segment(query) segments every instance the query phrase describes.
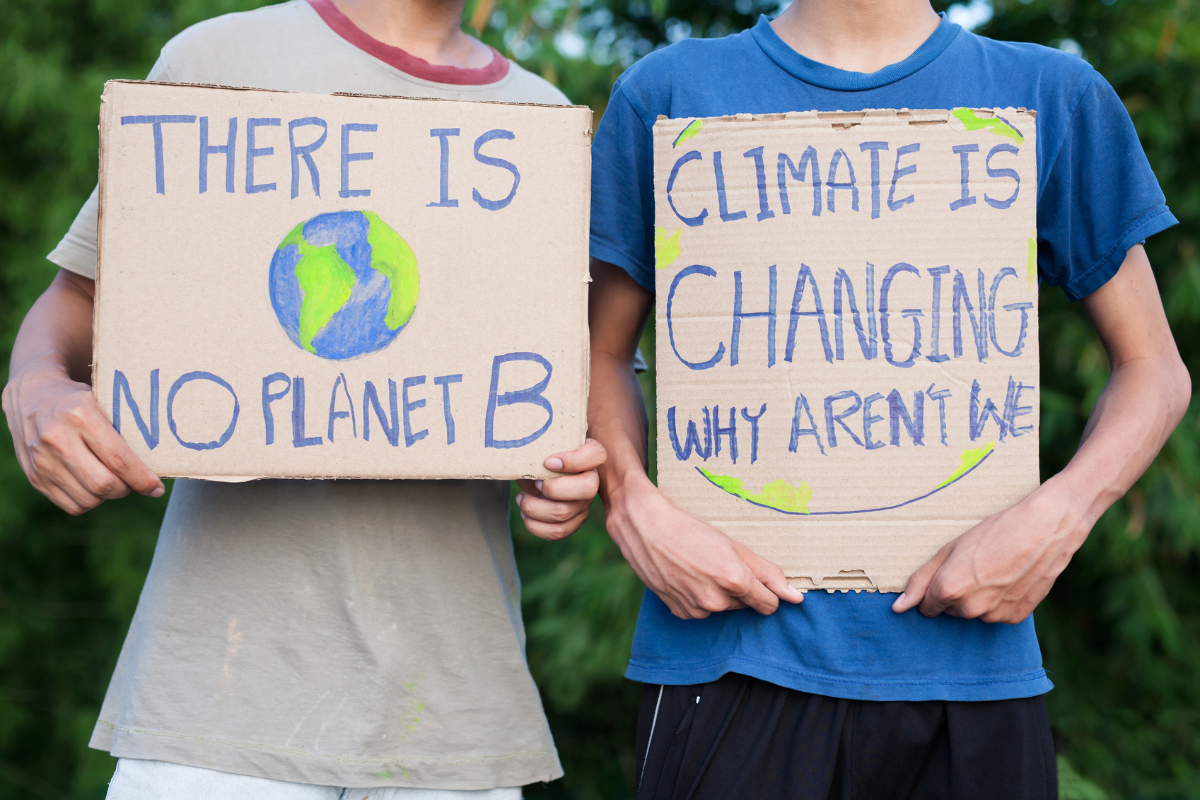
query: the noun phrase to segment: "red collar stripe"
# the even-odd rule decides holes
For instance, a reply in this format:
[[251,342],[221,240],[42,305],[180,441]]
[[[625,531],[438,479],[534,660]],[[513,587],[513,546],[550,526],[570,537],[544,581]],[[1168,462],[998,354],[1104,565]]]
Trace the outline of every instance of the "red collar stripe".
[[492,47],[494,57],[487,66],[480,68],[464,68],[432,64],[401,49],[381,42],[370,36],[359,28],[335,6],[332,0],[308,0],[311,6],[332,30],[355,47],[411,76],[431,82],[452,85],[484,85],[497,82],[507,75],[510,65],[508,60]]

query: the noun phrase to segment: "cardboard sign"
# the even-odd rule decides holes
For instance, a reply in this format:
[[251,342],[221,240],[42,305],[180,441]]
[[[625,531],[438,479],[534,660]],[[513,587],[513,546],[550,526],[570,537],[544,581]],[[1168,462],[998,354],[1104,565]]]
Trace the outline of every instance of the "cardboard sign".
[[591,111],[581,108],[277,92],[111,81],[104,91],[101,121],[101,209],[93,377],[96,397],[135,452],[159,475],[210,477],[544,477],[546,456],[581,445],[585,437],[588,349],[586,313]]
[[1034,114],[1026,110],[879,111],[661,120],[654,127],[656,223],[659,485],[671,500],[774,562],[801,588],[901,590],[910,574],[946,543],[988,516],[1017,502],[1038,485],[1038,349],[1035,211],[1037,184]]

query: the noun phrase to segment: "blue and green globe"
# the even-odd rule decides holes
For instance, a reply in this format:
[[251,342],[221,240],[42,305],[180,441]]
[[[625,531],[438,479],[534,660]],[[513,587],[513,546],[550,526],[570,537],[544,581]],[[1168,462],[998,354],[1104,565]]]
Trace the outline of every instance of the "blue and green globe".
[[293,228],[278,246],[271,262],[269,284],[271,300],[279,322],[291,340],[305,350],[326,359],[351,359],[382,349],[392,342],[413,316],[418,296],[419,276],[415,255],[405,241],[373,211],[347,211],[321,214]]

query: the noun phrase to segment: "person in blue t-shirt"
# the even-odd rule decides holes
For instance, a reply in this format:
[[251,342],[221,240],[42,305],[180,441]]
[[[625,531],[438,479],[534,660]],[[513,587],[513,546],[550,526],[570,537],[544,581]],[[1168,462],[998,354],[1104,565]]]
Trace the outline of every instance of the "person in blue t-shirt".
[[[1107,82],[1079,57],[1038,46],[992,41],[964,30],[934,12],[927,0],[797,0],[778,18],[721,40],[686,40],[647,56],[617,79],[593,145],[590,433],[609,450],[600,478],[609,532],[646,586],[627,677],[646,683],[638,729],[638,798],[726,798],[1054,797],[1057,793],[1054,753],[1042,695],[1050,689],[1030,616],[1103,512],[1141,476],[1187,409],[1191,384],[1167,323],[1142,241],[1175,223],[1121,102]],[[659,115],[678,118],[805,111],[1025,107],[1037,111],[1038,264],[1041,280],[1082,303],[1111,358],[1112,372],[1072,462],[1018,504],[991,517],[949,544],[911,577],[903,594],[798,592],[773,565],[667,501],[646,476],[646,417],[631,364],[638,337],[654,301],[652,126]]]

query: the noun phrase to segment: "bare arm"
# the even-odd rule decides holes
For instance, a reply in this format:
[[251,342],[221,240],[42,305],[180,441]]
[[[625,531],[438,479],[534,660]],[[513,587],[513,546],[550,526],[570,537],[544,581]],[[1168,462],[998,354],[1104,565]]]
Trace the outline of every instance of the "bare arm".
[[988,621],[1017,623],[1025,619],[1045,596],[1102,514],[1133,485],[1155,458],[1186,411],[1191,395],[1190,379],[1168,325],[1152,270],[1142,246],[1132,247],[1116,276],[1082,302],[1107,351],[1113,371],[1090,417],[1079,448],[1067,467],[1015,506],[991,517],[949,544],[911,577],[905,591],[892,607],[900,613],[916,606],[927,616],[942,613]]
[[38,362],[42,362],[42,368],[52,366],[61,371],[73,381],[81,383],[90,383],[90,366],[92,351],[92,322],[94,295],[94,281],[66,270],[60,269],[47,289],[34,304],[23,321],[14,344],[10,365],[10,384],[15,383],[14,377],[38,369]]
[[62,269],[25,317],[13,347],[8,384],[3,391],[3,406],[20,465],[33,486],[70,514],[81,514],[106,500],[125,496],[132,490],[158,498],[166,491],[161,481],[143,464],[118,435],[93,398],[90,389],[94,281]]
[[773,613],[781,598],[798,604],[804,595],[788,584],[779,567],[762,559],[706,523],[674,507],[649,480],[646,470],[646,413],[631,362],[640,333],[653,304],[653,296],[618,267],[593,259],[590,300],[591,352],[591,390],[589,400],[589,433],[606,447],[608,460],[600,469],[600,493],[606,509],[608,531],[642,581],[663,600],[677,617],[702,618],[713,612],[749,606],[762,613]]
[[605,442],[610,454],[609,463],[602,470],[602,499],[627,481],[635,485],[643,481],[647,482],[647,414],[632,362],[639,338],[653,304],[653,295],[635,283],[622,269],[593,259],[591,268],[593,279],[589,299],[589,319],[591,331],[591,390],[589,394],[589,428],[592,435]]
[[1082,302],[1109,356],[1112,373],[1087,423],[1078,452],[1063,472],[1088,502],[1085,514],[1091,524],[1131,488],[1151,464],[1186,413],[1191,398],[1191,381],[1167,322],[1151,266],[1141,245],[1132,248],[1116,277]]

